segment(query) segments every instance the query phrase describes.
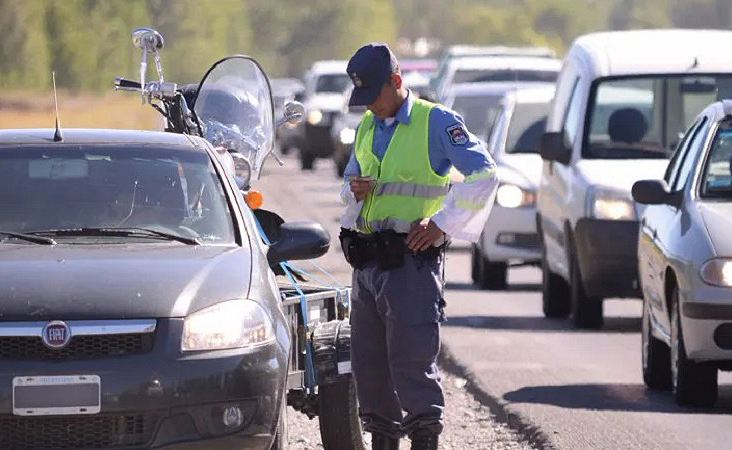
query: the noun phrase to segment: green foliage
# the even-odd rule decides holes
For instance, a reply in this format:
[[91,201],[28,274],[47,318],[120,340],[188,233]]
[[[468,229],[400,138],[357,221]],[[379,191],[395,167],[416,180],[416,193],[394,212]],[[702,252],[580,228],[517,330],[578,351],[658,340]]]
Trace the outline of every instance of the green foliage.
[[[359,46],[371,41],[389,42],[395,49],[400,38],[434,37],[445,45],[461,43],[551,46],[561,54],[577,35],[596,30],[659,27],[703,27],[728,28],[732,27],[732,2],[727,0],[486,0],[227,0],[0,0],[0,88],[49,89],[51,71],[55,70],[58,86],[78,90],[108,90],[115,76],[137,78],[139,53],[131,44],[130,33],[135,28],[148,25],[157,29],[165,36],[166,45],[162,52],[166,78],[181,83],[196,82],[214,61],[233,53],[249,54],[258,59],[270,76],[298,76],[316,59],[347,59]],[[148,78],[156,75],[153,68],[149,67]]]

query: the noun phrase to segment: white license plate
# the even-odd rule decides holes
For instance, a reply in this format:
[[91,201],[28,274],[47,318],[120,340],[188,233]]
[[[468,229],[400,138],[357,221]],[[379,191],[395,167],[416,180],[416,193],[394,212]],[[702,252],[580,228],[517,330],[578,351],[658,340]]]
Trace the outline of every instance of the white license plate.
[[96,414],[100,412],[101,394],[100,379],[99,375],[67,375],[63,376],[37,376],[13,377],[13,414],[24,416]]

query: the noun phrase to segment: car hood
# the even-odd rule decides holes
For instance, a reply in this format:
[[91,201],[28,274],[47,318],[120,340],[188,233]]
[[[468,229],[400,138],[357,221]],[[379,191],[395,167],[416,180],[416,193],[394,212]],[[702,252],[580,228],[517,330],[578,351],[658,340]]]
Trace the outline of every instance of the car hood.
[[604,187],[624,192],[630,193],[632,186],[636,181],[643,179],[661,179],[668,164],[668,159],[585,159],[578,162],[576,166],[581,175],[592,185]]
[[305,106],[307,110],[313,110],[317,109],[325,111],[340,111],[343,106],[344,100],[344,95],[337,93],[323,93],[312,95],[307,101]]
[[182,246],[178,244],[155,244],[59,245],[55,246],[2,244],[0,248],[0,320],[51,320],[183,317],[187,314],[223,300],[242,298],[248,294],[252,262],[249,249],[235,246]]
[[698,203],[698,207],[711,240],[712,244],[717,255],[723,257],[732,257],[732,238],[729,231],[732,227],[732,202],[718,202],[704,202]]
[[496,161],[498,168],[499,177],[502,182],[516,184],[522,187],[533,189],[537,188],[540,181],[542,170],[542,158],[537,154],[503,154]]

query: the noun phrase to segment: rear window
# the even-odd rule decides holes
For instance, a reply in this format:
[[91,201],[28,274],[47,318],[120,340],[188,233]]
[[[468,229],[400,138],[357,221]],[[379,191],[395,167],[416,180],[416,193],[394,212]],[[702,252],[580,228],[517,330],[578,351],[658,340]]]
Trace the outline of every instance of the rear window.
[[77,228],[144,227],[195,238],[203,242],[234,243],[234,230],[224,189],[207,153],[165,147],[84,145],[61,144],[50,147],[23,146],[19,147],[0,147],[0,231],[25,232]]
[[628,77],[603,80],[596,82],[589,104],[589,119],[583,149],[583,158],[623,159],[628,158],[668,158],[687,129],[704,107],[715,101],[732,96],[732,75],[696,75],[692,76],[663,75],[659,76]]

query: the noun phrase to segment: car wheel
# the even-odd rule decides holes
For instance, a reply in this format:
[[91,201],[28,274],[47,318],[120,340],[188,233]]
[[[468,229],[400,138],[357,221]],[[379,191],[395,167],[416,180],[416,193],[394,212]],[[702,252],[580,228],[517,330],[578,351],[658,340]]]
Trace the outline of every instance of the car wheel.
[[484,256],[478,246],[474,246],[474,255],[476,264],[475,271],[476,278],[473,278],[480,289],[497,290],[503,290],[507,288],[507,264],[504,262],[491,262]]
[[681,325],[678,289],[673,289],[672,296],[671,339],[671,366],[672,388],[675,400],[680,405],[690,405],[702,407],[710,407],[716,402],[718,393],[718,373],[717,368],[709,364],[695,362],[687,358]]
[[570,259],[570,297],[572,321],[575,327],[583,329],[598,329],[602,327],[603,321],[603,307],[602,298],[588,296],[585,291],[580,272],[579,264],[575,256]]
[[565,280],[559,275],[552,272],[549,267],[546,255],[546,249],[542,247],[542,257],[541,261],[542,277],[542,305],[544,316],[548,318],[565,318],[569,315],[571,310],[569,286]]
[[327,450],[365,450],[364,435],[359,414],[358,404],[353,377],[348,377],[347,379],[328,385],[319,386],[318,400],[319,404],[319,425],[323,448]]
[[287,401],[283,398],[281,411],[280,415],[277,429],[275,437],[271,450],[286,450],[288,447],[288,431],[287,408]]
[[335,162],[336,173],[338,178],[343,178],[348,161],[349,160],[337,159]]
[[315,157],[309,152],[303,149],[300,149],[300,154],[301,170],[312,170],[314,166]]
[[650,306],[647,301],[643,300],[642,327],[641,333],[642,341],[642,372],[645,385],[650,389],[667,390],[671,388],[671,359],[669,347],[663,342],[652,335],[651,315]]
[[471,278],[474,284],[477,284],[479,281],[479,264],[480,250],[474,243],[471,247]]

